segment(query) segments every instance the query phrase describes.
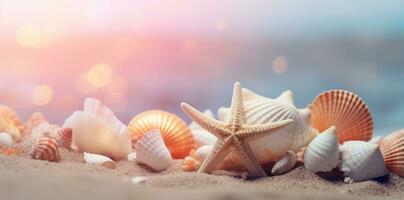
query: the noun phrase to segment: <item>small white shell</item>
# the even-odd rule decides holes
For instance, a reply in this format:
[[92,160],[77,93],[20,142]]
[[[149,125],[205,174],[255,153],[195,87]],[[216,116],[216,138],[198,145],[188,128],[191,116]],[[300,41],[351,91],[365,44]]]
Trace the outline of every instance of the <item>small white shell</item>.
[[284,174],[292,170],[296,164],[297,160],[297,158],[296,154],[292,151],[288,151],[287,154],[278,161],[276,162],[271,171],[272,174],[275,175],[279,175]]
[[159,131],[153,131],[144,135],[144,137],[136,143],[136,161],[146,165],[157,171],[161,171],[166,169],[171,166],[172,162],[172,158],[170,153],[167,147],[164,142],[162,137]]
[[93,154],[84,152],[84,161],[85,159],[86,163],[91,164],[101,165],[102,166],[111,169],[116,169],[117,166],[115,162],[111,159],[105,156],[97,154]]
[[146,181],[150,178],[143,176],[136,176],[132,178],[131,181],[133,184],[142,184],[146,183]]
[[44,121],[46,122],[43,122],[39,124],[38,125],[33,127],[32,130],[31,137],[34,138],[38,138],[44,136],[49,136],[49,134],[48,134],[51,127],[51,126],[48,122]]
[[136,152],[133,152],[129,154],[128,155],[127,157],[128,161],[135,162],[136,160]]
[[209,145],[206,145],[202,146],[196,150],[194,154],[194,158],[198,161],[202,163],[206,158],[212,151],[213,150],[213,146]]
[[13,144],[13,140],[11,135],[5,132],[1,132],[3,133],[0,133],[0,148],[5,147],[11,147]]
[[355,181],[363,181],[379,177],[386,175],[388,171],[385,165],[383,157],[378,145],[372,143],[360,141],[348,141],[339,147],[342,156],[341,159],[341,169],[346,177],[350,177]]
[[[201,127],[196,123],[195,122],[191,122],[189,126],[189,127],[198,146],[209,145],[213,145],[216,143],[217,139],[217,137],[212,134]],[[210,117],[213,118],[214,118],[213,112],[209,110],[205,110],[204,113],[205,114]]]
[[339,158],[338,141],[338,135],[335,126],[333,126],[328,129],[319,135],[309,143],[304,153],[303,160],[306,169],[314,173],[319,172],[330,172],[333,168],[337,167]]

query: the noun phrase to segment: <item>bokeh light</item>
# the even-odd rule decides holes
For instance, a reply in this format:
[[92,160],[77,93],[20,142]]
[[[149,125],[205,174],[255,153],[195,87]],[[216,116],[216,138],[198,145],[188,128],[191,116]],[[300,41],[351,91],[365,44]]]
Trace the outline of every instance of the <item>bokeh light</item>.
[[278,56],[273,60],[272,64],[272,68],[274,72],[274,73],[279,75],[284,74],[287,70],[288,67],[286,58],[282,56]]
[[32,48],[40,48],[44,46],[45,42],[45,36],[39,27],[34,25],[22,25],[18,30],[16,34],[16,40],[19,45],[23,47]]
[[97,64],[93,66],[87,74],[87,79],[90,85],[96,88],[98,88],[106,86],[111,81],[112,75],[112,70],[110,66],[102,63],[103,64]]
[[40,106],[45,105],[51,102],[53,98],[54,94],[52,87],[48,85],[44,84],[43,85],[39,85],[34,88],[31,93],[31,100],[34,105]]

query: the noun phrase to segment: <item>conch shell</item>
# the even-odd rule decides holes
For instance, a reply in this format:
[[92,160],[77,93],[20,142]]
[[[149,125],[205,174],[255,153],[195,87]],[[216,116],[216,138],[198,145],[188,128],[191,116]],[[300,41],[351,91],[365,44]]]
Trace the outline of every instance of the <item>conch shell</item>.
[[0,105],[0,132],[6,132],[10,134],[15,142],[19,142],[21,140],[22,134],[21,135],[24,126],[17,113],[10,108],[6,106]]
[[58,145],[56,141],[50,137],[46,136],[42,136],[44,137],[37,138],[35,142],[33,151],[31,153],[32,158],[36,159],[45,160],[53,162],[58,162],[60,159]]
[[402,177],[404,177],[404,129],[402,129],[392,133],[381,140],[379,144],[380,144],[380,149],[383,155],[384,159],[384,161],[389,171]]

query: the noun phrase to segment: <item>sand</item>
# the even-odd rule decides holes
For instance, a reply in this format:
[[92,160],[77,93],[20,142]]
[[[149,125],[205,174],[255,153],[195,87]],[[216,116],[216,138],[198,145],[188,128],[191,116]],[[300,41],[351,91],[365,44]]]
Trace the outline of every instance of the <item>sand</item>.
[[[176,160],[171,168],[158,173],[129,161],[119,161],[117,169],[109,169],[101,166],[85,164],[81,153],[61,150],[62,162],[54,163],[31,159],[29,155],[29,140],[25,143],[21,144],[22,154],[17,157],[0,155],[0,198],[9,200],[18,199],[42,200],[53,199],[91,199],[95,200],[110,199],[118,200],[123,199],[191,199],[195,200],[204,199],[306,199],[404,199],[404,179],[395,175],[390,175],[380,179],[351,184],[347,184],[342,181],[340,176],[323,176],[306,171],[301,165],[289,173],[280,176],[276,176],[255,180],[244,180],[233,177],[184,172],[180,168],[181,160]],[[129,180],[134,176],[148,176],[146,183],[135,185]]]

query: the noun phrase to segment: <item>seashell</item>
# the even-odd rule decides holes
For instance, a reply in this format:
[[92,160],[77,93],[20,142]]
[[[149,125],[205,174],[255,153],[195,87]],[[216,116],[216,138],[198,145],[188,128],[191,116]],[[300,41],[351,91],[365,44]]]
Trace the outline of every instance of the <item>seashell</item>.
[[384,158],[384,161],[389,171],[400,176],[404,177],[404,129],[402,129],[392,133],[381,140],[379,144],[380,145],[380,149]]
[[47,122],[43,122],[34,127],[33,128],[31,132],[31,137],[34,138],[38,138],[44,136],[49,136],[49,131],[51,128],[51,124],[50,124]]
[[[310,113],[308,109],[297,109],[294,104],[293,99],[293,93],[289,90],[284,92],[277,99],[272,99],[260,96],[247,89],[242,89],[245,114],[245,122],[248,124],[261,124],[289,119],[294,121],[286,127],[275,131],[272,135],[269,135],[259,140],[251,141],[250,144],[255,155],[260,163],[263,164],[273,161],[279,160],[283,156],[290,150],[296,152],[306,145],[319,133],[310,126]],[[224,121],[229,121],[230,111],[228,108],[220,108],[218,112],[219,120]]]
[[161,135],[159,131],[152,131],[145,134],[143,138],[136,143],[136,162],[144,164],[148,166],[157,171],[161,171],[166,169],[171,166],[172,162],[172,158],[168,149],[165,144]]
[[99,101],[95,99],[87,98],[85,101],[84,111],[76,111],[66,120],[63,126],[65,128],[72,128],[72,149],[83,152],[87,152],[106,156],[116,160],[122,159],[126,159],[128,154],[131,152],[130,140],[127,128],[124,124],[115,117],[111,110],[110,110]]
[[183,161],[181,166],[184,171],[190,172],[194,172],[198,170],[201,165],[201,164],[202,163],[197,160],[192,156],[188,156],[184,158],[184,161]]
[[91,164],[101,165],[102,166],[111,169],[116,169],[117,167],[116,163],[111,159],[105,156],[97,154],[93,154],[84,152],[84,161],[85,159],[86,163]]
[[383,176],[389,173],[385,165],[382,154],[380,150],[378,145],[372,143],[360,141],[347,141],[349,142],[344,142],[344,144],[340,146],[341,160],[341,169],[344,173],[344,176],[349,177],[355,181],[363,181]]
[[136,152],[131,152],[133,153],[129,153],[127,157],[128,161],[132,161],[132,162],[136,161]]
[[72,141],[72,137],[73,131],[72,133],[72,128],[56,128],[50,132],[50,136],[56,140],[59,146],[68,149],[70,149]]
[[[216,143],[217,139],[217,137],[212,134],[201,127],[196,123],[195,122],[191,122],[189,126],[189,127],[194,138],[196,143],[196,147],[204,146],[205,145],[213,145]],[[213,112],[209,110],[205,110],[204,113],[208,116],[212,118],[214,118]]]
[[334,125],[336,126],[339,140],[340,145],[345,141],[353,140],[368,141],[371,139],[373,130],[373,123],[371,114],[365,102],[357,95],[351,92],[343,90],[331,90],[323,93],[318,96],[309,107],[312,114],[311,121],[312,126],[321,132]]
[[23,133],[24,136],[27,136],[32,134],[32,131],[34,128],[42,123],[49,123],[45,117],[44,115],[39,112],[36,112],[31,114],[24,126]]
[[296,154],[292,151],[288,151],[285,156],[275,163],[271,171],[272,174],[275,175],[279,175],[284,174],[292,170],[296,164],[297,160],[297,158]]
[[212,151],[213,150],[213,146],[209,145],[205,145],[200,147],[195,151],[192,151],[190,155],[190,156],[185,157],[185,158],[182,164],[182,169],[185,171],[194,171],[198,170],[201,164]]
[[19,117],[18,117],[17,113],[10,108],[6,106],[0,105],[0,132],[6,132],[10,134],[15,142],[19,142],[20,141],[22,136],[23,124]]
[[60,159],[59,155],[59,151],[57,142],[53,139],[47,136],[43,136],[43,137],[38,138],[35,140],[33,152],[32,150],[31,154],[32,158],[36,159],[45,160],[53,162],[58,162]]
[[12,147],[13,143],[13,139],[12,139],[11,135],[5,132],[1,133],[0,134],[0,148],[5,147]]
[[[195,148],[195,141],[191,132],[186,123],[181,119],[175,115],[164,111],[152,110],[154,111],[148,111],[141,113],[133,118],[128,126],[130,134],[132,140],[136,141],[142,138],[147,133],[154,130],[159,130],[164,141],[171,154],[174,159],[181,159],[189,155],[190,151]],[[132,144],[136,145],[136,142],[132,142]]]
[[131,177],[131,182],[134,184],[142,184],[146,183],[146,181],[150,178],[143,176],[136,176],[132,178]]
[[19,148],[13,147],[5,147],[7,146],[1,148],[1,152],[3,155],[10,156],[20,156],[21,154],[21,150]]
[[337,166],[339,162],[338,135],[335,126],[331,126],[331,127],[319,135],[309,143],[304,153],[303,160],[306,169],[314,173],[319,172],[328,172]]
[[199,148],[193,153],[193,157],[197,160],[202,163],[206,158],[212,151],[213,150],[213,146],[209,145],[204,145]]

